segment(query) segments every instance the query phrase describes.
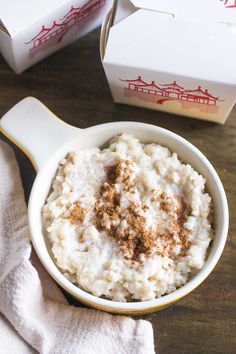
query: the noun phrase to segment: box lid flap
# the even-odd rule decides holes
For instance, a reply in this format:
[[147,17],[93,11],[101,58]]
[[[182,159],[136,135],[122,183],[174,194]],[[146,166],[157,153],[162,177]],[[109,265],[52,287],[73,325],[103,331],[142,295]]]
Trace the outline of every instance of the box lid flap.
[[236,85],[236,76],[235,65],[236,51],[235,38],[229,29],[227,24],[217,23],[213,26],[205,23],[201,23],[177,20],[173,20],[172,16],[165,15],[164,17],[160,12],[140,10],[128,17],[111,28],[104,58],[104,63],[108,63],[122,67],[133,68],[139,72],[143,69],[149,72],[159,72],[168,73],[174,76],[179,75],[190,78],[198,78],[198,81],[208,81]]
[[115,0],[113,4],[114,8],[115,6],[114,13],[114,19],[113,24],[116,24],[122,20],[127,17],[134,12],[138,10],[131,1],[123,0]]
[[[43,17],[47,17],[51,12],[59,8],[64,5],[68,5],[68,12],[73,4],[74,7],[81,7],[89,1],[87,0],[49,0],[45,1],[39,0],[12,0],[8,1],[4,0],[0,0],[0,20],[3,25],[2,29],[9,33],[11,37],[15,35],[32,24],[37,22]],[[42,23],[42,25],[47,25],[47,23]]]
[[232,24],[236,24],[236,0],[171,0],[130,0],[135,6],[139,8],[143,8],[153,10],[160,12],[172,14],[176,18],[180,20],[190,21],[204,23],[209,23],[222,22]]

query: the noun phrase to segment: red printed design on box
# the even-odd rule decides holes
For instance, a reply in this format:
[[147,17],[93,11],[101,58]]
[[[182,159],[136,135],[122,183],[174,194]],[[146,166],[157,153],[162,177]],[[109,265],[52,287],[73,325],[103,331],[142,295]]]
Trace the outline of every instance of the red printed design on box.
[[225,7],[228,8],[236,8],[236,0],[221,0],[219,1],[223,1]]
[[201,85],[192,90],[183,88],[174,81],[169,84],[156,84],[155,80],[150,83],[145,82],[139,75],[138,78],[134,80],[126,80],[120,79],[121,81],[126,83],[127,85],[124,89],[124,95],[127,97],[136,97],[141,100],[158,104],[162,105],[169,101],[175,101],[180,103],[183,110],[197,108],[200,112],[213,114],[217,114],[219,109],[218,102],[223,101],[219,98],[209,93],[207,89],[202,89]]
[[30,57],[35,56],[38,52],[43,51],[48,49],[52,46],[61,43],[66,33],[73,27],[80,24],[81,20],[82,20],[94,12],[104,4],[106,0],[91,0],[83,6],[78,8],[71,6],[70,10],[58,21],[54,21],[51,27],[47,28],[44,26],[42,26],[41,30],[36,36],[26,43],[27,45],[31,44],[30,53]]

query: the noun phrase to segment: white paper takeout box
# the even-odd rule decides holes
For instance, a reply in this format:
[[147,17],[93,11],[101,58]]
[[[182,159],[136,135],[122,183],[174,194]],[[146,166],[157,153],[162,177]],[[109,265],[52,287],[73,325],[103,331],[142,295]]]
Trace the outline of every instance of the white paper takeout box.
[[94,29],[102,23],[105,15],[112,5],[112,0],[75,0],[71,1],[65,0],[0,0],[0,50],[4,58],[15,72],[19,73],[56,51]]
[[236,0],[118,0],[104,23],[101,38],[101,53],[104,68],[112,93],[115,102],[129,104],[217,122],[224,123],[236,101]]

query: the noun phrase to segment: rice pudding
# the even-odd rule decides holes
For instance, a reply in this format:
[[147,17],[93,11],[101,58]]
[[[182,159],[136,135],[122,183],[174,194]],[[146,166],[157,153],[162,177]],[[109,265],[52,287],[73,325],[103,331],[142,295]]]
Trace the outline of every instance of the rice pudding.
[[62,273],[72,282],[84,290],[96,296],[119,301],[150,300],[172,292],[184,284],[203,267],[210,242],[214,235],[211,223],[211,198],[205,191],[205,179],[189,165],[181,162],[176,153],[170,152],[168,148],[155,144],[143,144],[132,135],[123,134],[113,138],[106,149],[92,148],[70,152],[60,164],[52,184],[52,189],[42,210],[43,225],[50,243],[55,262]]

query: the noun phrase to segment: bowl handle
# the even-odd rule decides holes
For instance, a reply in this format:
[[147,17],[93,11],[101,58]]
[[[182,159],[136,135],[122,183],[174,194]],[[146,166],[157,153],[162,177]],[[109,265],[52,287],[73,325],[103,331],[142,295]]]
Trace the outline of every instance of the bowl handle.
[[79,135],[81,129],[79,129],[67,124],[61,120],[55,115],[44,105],[38,100],[32,97],[27,97],[14,106],[11,110],[4,115],[0,121],[0,131],[5,135],[22,150],[30,159],[36,170],[39,170],[46,162],[48,158],[57,151],[60,146],[70,140],[70,139]]

